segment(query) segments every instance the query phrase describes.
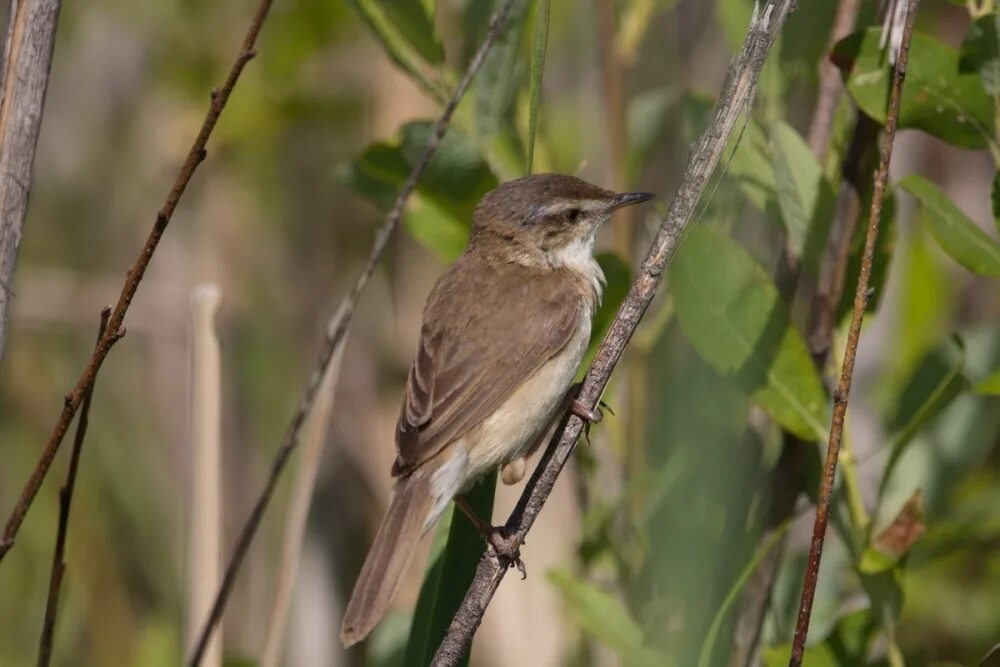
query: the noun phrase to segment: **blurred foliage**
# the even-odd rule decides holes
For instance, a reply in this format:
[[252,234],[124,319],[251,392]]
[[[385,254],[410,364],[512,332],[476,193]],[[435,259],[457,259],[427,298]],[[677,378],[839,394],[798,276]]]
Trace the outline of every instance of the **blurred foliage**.
[[[278,2],[187,198],[137,302],[151,306],[108,361],[95,401],[69,542],[69,572],[57,635],[56,665],[177,665],[183,657],[185,428],[184,302],[167,294],[208,278],[223,283],[228,305],[223,327],[227,399],[227,516],[241,517],[297,395],[331,298],[342,291],[426,141],[431,122],[486,33],[494,0],[354,0],[350,3]],[[829,377],[838,371],[865,226],[855,234],[830,362],[817,368],[807,338],[809,301],[828,239],[855,112],[884,123],[890,75],[872,0],[864,1],[857,32],[836,44],[831,56],[847,85],[826,161],[814,158],[805,139],[836,2],[794,13],[763,75],[755,108],[735,134],[668,276],[607,396],[615,409],[576,460],[582,527],[576,558],[524,585],[551,587],[561,600],[569,636],[564,664],[600,665],[608,654],[626,665],[728,665],[745,585],[773,548],[784,552],[762,631],[762,665],[786,665],[807,547],[796,519],[769,526],[775,473],[788,435],[796,435],[811,494],[830,417]],[[849,441],[812,622],[808,666],[975,664],[996,644],[1000,617],[1000,328],[1000,177],[983,165],[1000,163],[996,3],[924,0],[904,92],[900,139],[910,143],[893,158],[902,178],[887,200],[849,418]],[[408,361],[386,320],[412,334],[421,286],[466,246],[475,203],[499,182],[531,171],[570,171],[602,184],[610,178],[607,120],[598,99],[594,6],[520,0],[405,211],[406,236],[396,240],[359,316],[345,410],[332,438],[361,445],[338,447],[310,528],[326,559],[323,591],[340,605],[363,555],[377,497],[363,460],[370,436],[396,406]],[[67,291],[103,272],[117,284],[248,20],[244,4],[183,2],[151,6],[103,0],[64,8],[22,266],[59,268]],[[693,142],[706,126],[727,58],[743,41],[753,1],[620,0],[613,32],[623,83],[625,185],[669,198]],[[0,506],[10,507],[66,388],[88,351],[99,303],[84,311],[18,317],[2,376]],[[348,665],[425,664],[483,550],[480,537],[462,517],[441,522],[415,610],[391,615]],[[57,510],[55,483],[49,480],[0,575],[0,665],[32,665]],[[260,563],[245,576],[227,622],[227,664],[251,664],[269,603],[269,574],[279,533],[276,512],[262,532]],[[612,320],[641,258],[616,247],[597,256],[609,284],[594,324],[591,354]],[[20,300],[54,299],[28,276],[17,279]],[[635,220],[634,247],[641,250],[657,220]],[[473,489],[484,518],[493,504],[491,482]]]

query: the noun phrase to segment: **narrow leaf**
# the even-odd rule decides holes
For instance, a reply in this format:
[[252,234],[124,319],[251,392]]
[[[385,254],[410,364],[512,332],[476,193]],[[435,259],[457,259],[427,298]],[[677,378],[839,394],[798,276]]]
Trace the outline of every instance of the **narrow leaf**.
[[[422,658],[417,662],[408,664],[429,665],[464,597],[466,591],[474,578],[478,561],[485,548],[484,540],[468,518],[459,511],[453,510],[447,543],[440,557],[440,568],[436,571],[432,565],[422,588],[407,650],[409,656],[411,645],[422,645]],[[483,480],[463,496],[480,518],[490,522],[492,517],[496,480],[495,472]],[[468,653],[461,664],[468,665]]]
[[1000,233],[1000,172],[998,172],[994,178],[991,189],[991,203],[995,226]]
[[532,53],[531,67],[529,83],[530,95],[529,123],[526,168],[524,174],[529,175],[533,170],[534,151],[540,105],[541,90],[547,49],[549,26],[550,0],[538,0],[537,4]]
[[925,219],[932,234],[944,251],[956,261],[975,273],[992,276],[1000,276],[1000,244],[991,238],[954,205],[946,195],[927,179],[917,175],[911,175],[901,181],[900,186],[909,192],[920,201]]
[[729,237],[704,226],[694,226],[671,269],[670,285],[681,327],[696,350],[718,373],[731,378],[782,426],[803,438],[812,440],[825,438],[828,409],[826,395],[803,339],[790,322],[788,310],[767,272],[741,247]]
[[898,408],[889,426],[896,431],[888,447],[889,457],[883,472],[879,495],[880,499],[894,471],[907,448],[924,424],[944,410],[968,384],[963,374],[965,363],[965,349],[961,339],[955,336],[953,345],[939,350],[933,350],[921,360],[900,397]]
[[714,617],[707,632],[700,651],[698,662],[698,667],[710,667],[712,655],[718,635],[726,618],[733,606],[738,600],[743,590],[750,578],[770,551],[780,542],[791,523],[786,521],[772,531],[760,545],[750,561],[746,564],[729,590]]
[[[352,4],[392,60],[431,96],[443,102],[446,97],[439,85],[429,79],[424,70],[426,59],[433,63],[440,63],[443,59],[443,50],[439,58],[427,58],[401,31],[397,21],[403,20],[409,10],[395,8],[395,0],[350,0]],[[423,49],[428,49],[425,38],[420,40]],[[407,25],[408,32],[412,32],[414,27]],[[404,4],[412,3],[416,0],[405,0]],[[432,47],[429,54],[435,55]],[[427,34],[433,35],[433,29]]]

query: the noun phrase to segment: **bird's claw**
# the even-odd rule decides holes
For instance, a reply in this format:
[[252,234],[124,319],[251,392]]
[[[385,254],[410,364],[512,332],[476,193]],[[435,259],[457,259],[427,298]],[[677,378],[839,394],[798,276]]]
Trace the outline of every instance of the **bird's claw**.
[[502,527],[493,527],[487,539],[488,549],[498,561],[502,565],[509,567],[516,567],[520,574],[522,580],[526,579],[526,567],[520,555],[520,549],[514,537],[507,537]]

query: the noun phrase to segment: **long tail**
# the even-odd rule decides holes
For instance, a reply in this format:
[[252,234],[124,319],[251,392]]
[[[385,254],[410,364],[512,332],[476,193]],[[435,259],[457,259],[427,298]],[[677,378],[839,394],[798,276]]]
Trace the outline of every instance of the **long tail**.
[[364,639],[382,617],[397,592],[403,575],[411,562],[432,508],[433,500],[429,476],[420,471],[398,481],[389,507],[383,519],[361,571],[346,610],[339,637],[346,648]]

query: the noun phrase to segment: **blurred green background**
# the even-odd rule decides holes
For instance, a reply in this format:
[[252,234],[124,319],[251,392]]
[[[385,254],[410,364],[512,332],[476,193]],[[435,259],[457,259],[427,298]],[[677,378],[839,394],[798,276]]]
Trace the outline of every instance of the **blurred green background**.
[[[751,119],[700,206],[695,226],[605,397],[614,410],[578,451],[523,549],[530,578],[503,584],[476,639],[473,665],[744,665],[746,598],[756,565],[782,554],[766,613],[749,629],[761,628],[763,665],[785,664],[803,570],[830,399],[824,385],[840,367],[843,321],[827,368],[812,367],[805,331],[810,291],[787,290],[783,250],[787,242],[802,255],[802,283],[814,282],[857,106],[884,121],[884,69],[874,33],[860,34],[837,47],[851,74],[824,160],[816,161],[805,145],[836,2],[800,3],[765,69]],[[359,270],[377,227],[448,93],[484,34],[493,2],[486,0],[330,1],[276,0],[261,37],[126,320],[128,335],[112,351],[98,381],[75,497],[53,665],[179,665],[187,652],[185,604],[190,516],[190,293],[198,283],[217,283],[224,299],[218,319],[223,360],[223,549],[229,554],[312,366],[327,318]],[[997,158],[997,20],[992,2],[922,1],[902,124],[893,158],[893,204],[883,223],[872,312],[863,334],[848,420],[847,485],[838,494],[813,616],[807,665],[970,665],[1000,641],[1000,288],[1000,245],[991,198]],[[112,302],[249,23],[253,1],[91,2],[63,6],[16,283],[10,334],[0,374],[0,509],[7,514],[91,348],[101,305]],[[521,0],[420,187],[353,320],[321,462],[281,665],[401,665],[424,565],[415,565],[392,614],[367,644],[344,653],[337,640],[340,614],[389,494],[393,425],[427,293],[449,259],[462,249],[472,206],[484,191],[525,171],[536,4]],[[664,203],[602,233],[599,243],[609,283],[602,323],[610,317],[658,224],[748,24],[753,3],[740,0],[556,0],[552,5],[533,170],[571,172],[604,186],[657,192]],[[18,667],[35,662],[67,451],[63,450],[0,571],[0,666]],[[280,487],[238,581],[223,624],[227,665],[257,664],[276,583],[288,482]],[[920,489],[925,533],[911,546],[887,555],[877,537]],[[498,492],[494,520],[504,521],[521,487]],[[863,2],[858,29],[875,26],[876,2]],[[846,300],[851,300],[857,263],[850,264]]]

